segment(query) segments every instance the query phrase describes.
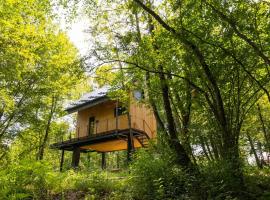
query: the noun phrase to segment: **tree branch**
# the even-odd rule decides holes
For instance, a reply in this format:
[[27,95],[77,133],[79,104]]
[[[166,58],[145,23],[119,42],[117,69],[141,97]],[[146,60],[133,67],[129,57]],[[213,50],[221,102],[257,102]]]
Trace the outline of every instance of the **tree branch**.
[[[237,27],[236,22],[232,20],[232,19],[227,16],[222,12],[216,8],[211,4],[206,1],[204,1],[206,5],[207,5],[212,8],[213,11],[218,14],[221,19],[229,24],[230,26],[234,31],[238,37],[239,37],[251,46],[258,56],[260,56],[264,61],[267,66],[269,66],[270,64],[270,60],[260,49],[257,44],[244,34],[240,32],[238,28]],[[268,71],[268,68],[267,69]],[[269,71],[268,72],[269,74]]]

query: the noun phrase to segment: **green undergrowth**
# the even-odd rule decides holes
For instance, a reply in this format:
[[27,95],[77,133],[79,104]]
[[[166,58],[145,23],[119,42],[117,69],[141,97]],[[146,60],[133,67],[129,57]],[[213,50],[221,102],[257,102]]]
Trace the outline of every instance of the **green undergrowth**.
[[[32,199],[49,200],[137,200],[184,200],[197,199],[193,193],[194,189],[192,183],[192,177],[188,176],[178,167],[173,164],[172,157],[168,154],[164,155],[154,150],[140,150],[134,156],[134,160],[128,169],[117,172],[113,172],[98,170],[94,170],[90,171],[85,169],[77,171],[69,170],[62,172],[57,171],[49,164],[45,162],[25,160],[11,164],[4,168],[0,168],[0,200]],[[202,183],[208,196],[209,200],[217,200],[221,199],[232,200],[242,199],[231,196],[231,191],[227,190],[224,184],[224,180],[228,178],[223,169],[225,167],[217,163],[209,165],[205,164],[199,167],[204,178]],[[259,169],[255,167],[249,167],[245,166],[244,168],[246,190],[242,194],[248,194],[251,199],[260,199],[258,200],[270,199],[270,168]]]
[[15,164],[9,165],[8,168],[0,170],[0,200],[21,199],[81,199],[85,200],[90,199],[122,199],[120,198],[126,199],[127,195],[119,195],[119,193],[126,193],[122,191],[125,187],[126,178],[122,175],[126,173],[118,174],[112,173],[105,171],[78,171],[70,170],[63,172],[54,171],[52,167],[47,162],[35,162],[26,160]]

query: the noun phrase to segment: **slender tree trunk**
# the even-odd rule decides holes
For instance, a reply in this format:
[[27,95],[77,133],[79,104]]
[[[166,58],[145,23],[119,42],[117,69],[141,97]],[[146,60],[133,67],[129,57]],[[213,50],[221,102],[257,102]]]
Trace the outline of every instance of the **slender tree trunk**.
[[263,155],[261,142],[257,142],[259,143],[257,144],[260,155],[260,161],[262,166],[266,165],[266,164],[264,160],[264,156]]
[[151,88],[150,77],[150,73],[148,72],[147,71],[145,76],[146,78],[146,86],[147,86],[149,102],[153,110],[154,116],[155,114],[155,118],[157,122],[157,124],[159,129],[166,134],[167,134],[167,131],[163,122],[158,111],[158,109],[153,98],[151,97],[150,92]]
[[[152,97],[150,93],[151,88],[151,84],[150,81],[151,77],[149,71],[146,71],[145,75],[146,89],[146,93],[150,104],[153,110],[154,115],[157,122],[158,128],[159,129],[166,134],[167,132],[163,122],[159,114],[158,109],[153,98]],[[141,41],[141,34],[137,9],[135,9],[135,14],[134,12],[135,17],[137,34],[138,42],[139,44]],[[153,33],[154,27],[152,23],[151,17],[149,15],[148,18],[148,30],[150,35],[154,34]]]
[[255,149],[253,141],[249,133],[247,132],[246,134],[249,142],[250,144],[251,150],[254,155],[256,163],[258,168],[262,169],[262,163],[261,163],[256,151],[256,149]]
[[[162,94],[163,104],[168,125],[169,140],[169,144],[176,154],[177,155],[176,162],[178,164],[187,170],[193,170],[194,167],[189,157],[184,148],[180,143],[176,133],[176,129],[175,127],[173,115],[169,98],[169,89],[167,84],[166,81],[165,75],[161,73],[159,76],[160,80]],[[162,67],[160,67],[162,72],[163,71]]]
[[208,152],[209,156],[211,159],[211,160],[215,160],[214,155],[213,157],[212,151],[209,145],[208,140],[207,138],[203,138],[204,142],[205,145]]
[[50,111],[47,122],[46,126],[45,133],[43,140],[39,149],[38,156],[38,160],[43,160],[45,147],[48,139],[51,125],[51,122],[56,108],[57,100],[57,99],[54,95],[52,98],[52,102]]
[[270,148],[269,135],[268,135],[264,120],[262,114],[261,109],[259,104],[257,104],[257,106],[259,117],[263,132],[267,148],[266,146],[266,148],[268,152],[270,152]]
[[211,161],[211,159],[209,155],[208,154],[204,140],[202,136],[199,136],[199,138],[201,145],[203,151],[208,161]]
[[[217,140],[214,140],[212,135],[209,136],[210,142],[214,156],[216,160],[219,160],[220,156],[220,155],[217,145],[216,144]],[[220,149],[222,148],[220,147],[218,148]],[[208,143],[207,144],[208,146]]]
[[[192,181],[192,188],[193,192],[197,199],[206,199],[206,192],[202,190],[201,183],[201,176],[199,171],[195,165],[192,162],[188,154],[183,146],[180,142],[177,135],[171,106],[169,95],[169,88],[164,73],[160,73],[159,76],[162,94],[163,105],[165,112],[167,122],[168,126],[168,142],[171,148],[172,149],[176,156],[175,161],[175,163],[182,167],[189,175],[194,177],[195,181]],[[162,66],[159,66],[161,72],[163,72],[163,70]]]
[[[127,162],[129,163],[131,160],[132,154],[135,148],[134,149],[133,133],[131,125],[132,122],[131,122],[130,107],[130,97],[129,99],[127,109],[127,113],[126,113],[128,121],[129,132],[127,138]],[[119,61],[118,63],[119,65],[121,74],[124,75],[122,63]],[[121,83],[122,87],[122,88],[128,92],[129,92],[125,86],[125,85],[122,79]],[[119,54],[117,49],[116,53],[116,57],[117,55],[118,60],[120,60]],[[130,96],[130,93],[129,94]]]

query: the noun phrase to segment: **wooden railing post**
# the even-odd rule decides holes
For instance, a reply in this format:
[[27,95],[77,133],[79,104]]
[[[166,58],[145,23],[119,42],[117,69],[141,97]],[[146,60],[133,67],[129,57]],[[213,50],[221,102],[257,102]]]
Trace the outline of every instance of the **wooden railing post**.
[[143,130],[145,133],[145,120],[143,120]]

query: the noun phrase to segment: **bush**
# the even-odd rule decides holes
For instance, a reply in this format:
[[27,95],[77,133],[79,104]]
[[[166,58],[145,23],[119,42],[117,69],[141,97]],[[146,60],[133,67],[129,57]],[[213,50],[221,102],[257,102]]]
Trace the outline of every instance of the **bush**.
[[185,199],[187,180],[188,180],[185,174],[181,169],[174,165],[171,161],[171,154],[164,155],[157,152],[153,149],[149,149],[148,151],[142,149],[136,153],[134,161],[131,166],[131,174],[129,182],[130,182],[131,191],[135,199],[156,199],[154,200],[163,199]]
[[[270,193],[267,191],[270,191],[270,176],[268,175],[270,170],[267,168],[260,170],[254,167],[243,166],[244,178],[244,184],[241,191],[235,194],[234,188],[229,187],[226,185],[230,180],[234,180],[228,174],[228,164],[221,161],[217,161],[215,162],[209,163],[205,166],[201,166],[202,172],[205,178],[205,184],[208,185],[208,191],[209,199],[221,200],[225,199],[229,200],[244,199],[270,199]],[[234,197],[237,196],[237,198]]]
[[75,199],[101,199],[111,196],[109,195],[120,196],[120,195],[117,191],[121,191],[121,181],[114,182],[110,179],[108,179],[106,172],[100,171],[93,172],[91,173],[83,171],[76,171],[70,170],[62,173],[53,171],[53,169],[46,162],[32,161],[25,160],[15,164],[9,165],[9,167],[3,170],[0,170],[0,199],[6,200],[15,199],[43,199],[41,200],[50,199],[69,199],[69,196],[74,196]]
[[0,193],[1,199],[45,199],[47,194],[46,186],[45,175],[48,170],[48,165],[43,162],[22,161],[19,163],[13,164],[4,170],[0,171]]
[[270,168],[268,167],[261,169],[256,168],[258,167],[253,167],[247,166],[244,168],[245,176],[245,181],[247,188],[247,190],[255,196],[255,198],[259,200],[270,199]]

